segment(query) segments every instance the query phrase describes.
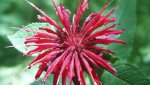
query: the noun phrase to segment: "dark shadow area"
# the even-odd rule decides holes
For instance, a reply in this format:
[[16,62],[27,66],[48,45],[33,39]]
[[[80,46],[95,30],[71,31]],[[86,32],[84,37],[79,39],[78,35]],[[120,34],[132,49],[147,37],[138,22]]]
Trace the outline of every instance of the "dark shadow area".
[[11,44],[11,43],[7,41],[9,40],[5,37],[1,37],[0,35],[0,45],[1,43],[0,48],[1,48],[0,51],[0,66],[14,66],[20,64],[26,60],[26,58],[23,58],[22,53],[21,53],[14,48],[6,48],[6,46],[10,46]]

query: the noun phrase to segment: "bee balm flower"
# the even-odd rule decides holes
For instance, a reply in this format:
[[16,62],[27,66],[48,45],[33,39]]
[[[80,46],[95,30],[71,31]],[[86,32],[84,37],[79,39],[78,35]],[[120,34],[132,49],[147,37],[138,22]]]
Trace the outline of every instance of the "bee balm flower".
[[36,53],[41,53],[29,64],[29,68],[35,65],[36,64],[40,63],[40,67],[35,76],[35,80],[39,78],[43,71],[47,71],[41,83],[45,83],[51,73],[55,76],[54,77],[53,85],[58,85],[58,83],[60,79],[61,76],[62,78],[62,85],[66,85],[66,79],[68,76],[70,83],[70,85],[72,85],[72,80],[77,85],[86,85],[84,78],[84,73],[87,73],[91,78],[94,84],[95,85],[101,85],[100,79],[99,78],[94,68],[99,68],[97,69],[103,68],[109,71],[115,75],[117,75],[115,68],[113,68],[105,58],[104,53],[107,52],[105,53],[115,54],[115,52],[106,49],[96,45],[100,44],[107,45],[111,43],[120,43],[124,44],[126,42],[124,41],[115,39],[116,35],[121,34],[122,34],[124,30],[113,30],[111,29],[118,25],[119,24],[113,24],[107,27],[106,28],[95,32],[94,30],[98,29],[98,28],[116,21],[116,17],[109,18],[111,15],[118,7],[115,8],[105,15],[102,15],[103,11],[105,11],[108,6],[111,3],[107,3],[102,10],[96,13],[93,13],[88,16],[81,26],[79,24],[80,21],[84,12],[88,9],[88,0],[83,0],[85,1],[80,0],[77,12],[73,17],[72,22],[70,22],[70,18],[69,17],[70,11],[64,8],[60,2],[60,6],[57,6],[54,1],[55,0],[51,0],[56,10],[56,14],[57,14],[63,26],[62,28],[57,22],[53,20],[41,10],[33,4],[29,2],[35,9],[41,13],[41,17],[39,14],[37,18],[41,21],[44,21],[55,27],[55,30],[50,29],[52,28],[48,28],[42,27],[38,29],[42,31],[27,30],[27,31],[36,33],[35,34],[35,35],[31,37],[27,38],[25,42],[26,46],[35,46],[36,48],[23,55],[28,56],[30,56]]

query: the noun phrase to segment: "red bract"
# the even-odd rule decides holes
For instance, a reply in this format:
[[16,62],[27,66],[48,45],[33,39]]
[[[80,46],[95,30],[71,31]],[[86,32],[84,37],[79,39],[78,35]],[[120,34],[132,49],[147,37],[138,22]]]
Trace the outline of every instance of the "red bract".
[[61,75],[62,77],[62,85],[66,85],[66,78],[68,77],[70,81],[70,85],[72,85],[72,81],[74,81],[75,85],[85,85],[84,73],[86,72],[91,78],[93,80],[94,84],[95,85],[101,85],[101,83],[99,77],[96,72],[94,68],[100,69],[103,68],[109,71],[115,75],[117,75],[117,73],[115,69],[111,66],[107,60],[105,60],[105,56],[104,53],[116,54],[113,51],[97,46],[97,44],[101,44],[108,45],[111,43],[120,43],[124,44],[126,42],[122,40],[117,40],[115,39],[116,35],[121,34],[122,34],[124,30],[111,30],[119,24],[114,24],[110,25],[104,29],[95,32],[93,31],[99,28],[99,27],[106,26],[106,25],[116,21],[116,17],[109,18],[111,15],[118,7],[115,8],[105,15],[102,15],[103,11],[105,11],[108,6],[111,3],[107,3],[102,10],[97,13],[93,13],[88,16],[81,27],[79,23],[83,14],[88,8],[88,0],[83,0],[85,1],[80,0],[77,12],[73,17],[72,22],[70,22],[70,18],[69,17],[70,11],[66,9],[60,3],[60,7],[56,5],[54,0],[52,0],[52,2],[56,10],[56,14],[57,14],[63,26],[63,28],[55,21],[53,20],[37,7],[31,3],[29,2],[34,8],[42,14],[42,16],[38,15],[38,19],[42,21],[44,21],[55,27],[55,30],[54,30],[50,28],[43,28],[45,27],[38,28],[42,31],[26,30],[29,32],[34,32],[35,34],[34,36],[27,38],[26,39],[26,43],[25,41],[26,46],[36,46],[36,48],[23,55],[28,56],[32,56],[30,55],[37,53],[41,53],[29,64],[29,68],[36,64],[40,63],[41,64],[35,78],[38,79],[44,70],[46,73],[42,82],[43,84],[47,80],[50,74],[54,74],[54,78],[53,85],[58,85]]

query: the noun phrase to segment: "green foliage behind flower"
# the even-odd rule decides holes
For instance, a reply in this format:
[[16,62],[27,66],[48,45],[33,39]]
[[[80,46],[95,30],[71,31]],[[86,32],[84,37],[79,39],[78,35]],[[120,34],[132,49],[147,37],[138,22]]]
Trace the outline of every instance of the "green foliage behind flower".
[[[23,0],[0,0],[0,48],[0,71],[4,75],[0,75],[0,83],[1,81],[3,85],[23,85],[24,82],[15,81],[16,79],[14,81],[12,74],[16,74],[26,65],[22,62],[26,63],[29,61],[28,60],[24,58],[22,58],[22,54],[17,51],[16,49],[12,48],[4,48],[7,46],[11,45],[6,36],[11,35],[17,31],[18,30],[11,27],[21,27],[22,25],[26,25],[29,23],[33,22],[37,22],[36,15],[40,13],[36,11],[29,5]],[[132,47],[132,51],[131,56],[127,56],[127,58],[123,58],[133,64],[139,68],[150,78],[150,51],[150,39],[149,35],[150,29],[149,25],[150,19],[150,1],[148,0],[136,0],[136,29],[134,35],[133,44],[128,44],[133,46]],[[41,8],[49,15],[54,19],[57,20],[59,19],[55,16],[55,12],[52,5],[49,0],[33,0],[31,1],[37,5],[37,6]],[[108,0],[90,0],[89,12],[88,10],[86,15],[84,13],[85,17],[89,13],[93,11],[97,11],[102,8],[107,1]],[[77,0],[62,0],[65,7],[68,8],[74,12],[76,11],[77,5]],[[108,76],[110,78],[111,74],[110,74],[106,72],[102,75],[105,76],[101,79],[107,79]],[[8,70],[14,72],[7,75],[5,75],[7,71],[1,71],[4,70]],[[112,6],[116,5],[119,0],[114,0],[114,1],[111,6]],[[7,80],[6,82],[7,77],[11,77],[10,76],[12,77],[9,82],[9,84]],[[130,20],[126,19],[124,19],[125,23],[130,22]],[[22,78],[29,78],[30,76],[25,76]],[[115,80],[114,81],[119,79],[115,78],[111,78]],[[102,82],[109,85],[106,81]],[[120,85],[114,82],[115,83],[114,85]],[[34,75],[32,72],[31,76],[33,76]],[[128,9],[124,10],[122,11],[127,11]],[[22,74],[23,74],[27,72],[23,72]],[[103,75],[107,74],[107,76]],[[120,77],[118,78],[122,78],[124,77]],[[124,4],[123,3],[119,3],[122,4]],[[124,83],[123,83],[123,84],[127,85]],[[46,8],[51,8],[49,9]]]

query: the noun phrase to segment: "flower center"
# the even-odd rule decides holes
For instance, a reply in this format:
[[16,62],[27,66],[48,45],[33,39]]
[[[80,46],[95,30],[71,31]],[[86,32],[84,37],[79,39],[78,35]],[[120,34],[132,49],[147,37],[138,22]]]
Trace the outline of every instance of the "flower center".
[[77,35],[73,35],[69,36],[68,35],[64,38],[63,43],[64,41],[64,47],[69,48],[67,47],[72,47],[76,50],[78,51],[82,50],[85,46],[81,43],[81,36]]
[[74,43],[69,45],[72,46],[76,49],[74,50],[81,51],[82,50],[84,46],[82,44],[80,41],[81,41],[80,37],[75,37],[73,41],[73,42]]

